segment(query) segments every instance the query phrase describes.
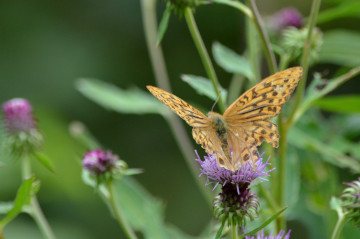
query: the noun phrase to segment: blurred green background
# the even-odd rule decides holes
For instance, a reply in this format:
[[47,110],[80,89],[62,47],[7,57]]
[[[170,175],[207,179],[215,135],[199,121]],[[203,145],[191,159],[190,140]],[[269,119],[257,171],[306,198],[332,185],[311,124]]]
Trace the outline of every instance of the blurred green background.
[[[199,234],[209,221],[211,214],[188,170],[169,129],[163,118],[157,115],[124,115],[105,110],[80,94],[75,88],[75,80],[80,77],[94,78],[113,83],[124,89],[134,86],[144,90],[147,84],[155,84],[151,65],[144,38],[140,2],[132,0],[102,1],[33,1],[17,0],[13,1],[0,1],[0,102],[16,97],[27,98],[32,102],[40,127],[46,139],[44,149],[56,165],[56,173],[52,174],[35,162],[35,172],[41,180],[41,189],[38,196],[43,209],[58,238],[105,238],[122,238],[120,229],[109,213],[106,207],[91,188],[82,183],[80,160],[86,150],[68,134],[69,123],[75,120],[83,122],[105,147],[116,153],[132,167],[143,168],[145,172],[135,178],[166,205],[166,221],[193,235]],[[172,16],[168,30],[163,41],[163,49],[174,94],[210,110],[213,102],[198,95],[178,77],[183,73],[205,76],[201,62],[184,21]],[[214,5],[197,8],[195,16],[208,50],[216,40],[240,53],[245,49],[244,16],[230,7]],[[12,201],[20,182],[20,163],[1,157],[6,166],[0,169],[0,201]],[[4,230],[8,238],[23,238],[24,233],[39,238],[36,226],[31,218],[22,214]],[[268,16],[280,9],[290,5],[289,1],[274,1],[258,0],[258,5],[263,16]],[[321,29],[360,29],[360,22],[350,18],[345,18],[321,25]],[[358,93],[360,88],[359,76],[336,90],[333,94]],[[305,17],[309,14],[311,1],[290,1]],[[222,85],[227,87],[231,76],[216,66],[217,73]],[[158,6],[158,19],[160,19],[165,4],[161,2]],[[318,69],[336,69],[336,65],[322,65]],[[304,226],[298,223],[298,231]],[[189,134],[192,130],[186,126]]]

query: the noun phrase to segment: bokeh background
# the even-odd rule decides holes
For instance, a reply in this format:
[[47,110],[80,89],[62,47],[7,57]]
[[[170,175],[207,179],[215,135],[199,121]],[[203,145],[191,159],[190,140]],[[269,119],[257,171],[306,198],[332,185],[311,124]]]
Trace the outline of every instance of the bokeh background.
[[[135,178],[152,194],[163,201],[166,206],[165,215],[166,221],[193,235],[198,234],[207,224],[212,215],[190,174],[180,152],[164,119],[157,115],[125,115],[105,110],[80,94],[75,87],[76,79],[82,77],[93,78],[112,83],[124,89],[135,86],[144,90],[147,84],[154,84],[154,78],[144,37],[140,2],[132,0],[103,1],[81,0],[65,1],[17,0],[13,1],[0,1],[0,103],[17,96],[29,99],[33,104],[41,130],[46,138],[44,149],[54,162],[57,170],[54,175],[34,161],[35,172],[42,181],[38,197],[45,213],[59,238],[122,238],[122,232],[103,203],[91,188],[82,183],[80,159],[86,150],[70,136],[68,129],[70,122],[75,120],[83,122],[104,146],[116,153],[132,167],[143,168],[145,172]],[[211,108],[213,102],[198,95],[179,78],[182,73],[206,76],[184,20],[172,16],[163,43],[163,49],[173,89],[176,94],[207,109]],[[245,49],[244,16],[235,10],[224,6],[212,5],[197,8],[195,16],[208,50],[216,40],[240,53]],[[20,163],[0,156],[6,166],[0,169],[0,201],[9,201],[13,199],[20,184]],[[4,230],[8,238],[41,238],[32,218],[22,214]],[[261,15],[268,16],[290,4],[295,7],[306,17],[309,13],[312,0],[285,1],[257,0]],[[321,26],[323,30],[336,28],[360,30],[360,22],[350,18],[344,18]],[[359,76],[336,90],[333,94],[358,93],[360,88]],[[230,75],[216,66],[218,77],[224,86],[229,85]],[[158,20],[164,9],[165,3],[158,3]],[[336,65],[322,65],[318,69],[336,69]],[[298,228],[303,228],[299,222]],[[186,126],[190,134],[191,129]]]

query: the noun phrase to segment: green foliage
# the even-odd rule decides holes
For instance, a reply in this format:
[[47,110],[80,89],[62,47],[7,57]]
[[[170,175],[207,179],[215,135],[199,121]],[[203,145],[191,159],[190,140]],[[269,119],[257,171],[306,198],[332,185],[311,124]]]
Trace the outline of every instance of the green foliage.
[[334,30],[325,32],[323,38],[324,38],[324,42],[322,47],[320,53],[319,61],[323,63],[331,63],[351,67],[356,67],[360,65],[360,57],[359,59],[360,51],[360,33],[358,32],[346,30]]
[[23,183],[18,190],[16,197],[12,206],[7,212],[6,216],[0,221],[0,233],[4,226],[14,219],[17,215],[21,213],[23,209],[23,207],[30,204],[31,197],[36,194],[39,188],[39,183],[35,181],[35,177],[31,177],[23,182]]
[[120,113],[131,114],[163,113],[164,106],[155,98],[148,93],[135,88],[132,88],[127,90],[123,90],[113,85],[107,83],[92,79],[79,79],[76,84],[76,88],[85,96],[103,107],[107,109],[115,111]]
[[284,208],[280,210],[272,216],[266,220],[263,224],[255,229],[251,230],[251,231],[240,236],[240,238],[245,238],[246,236],[253,235],[264,228],[268,225],[285,211],[288,207],[284,207]]
[[324,110],[337,113],[360,113],[360,95],[345,95],[343,96],[331,96],[320,99],[315,102],[314,105],[319,108],[323,110]]
[[44,166],[49,170],[52,172],[55,172],[53,163],[52,162],[49,157],[45,154],[44,153],[35,151],[35,152],[32,153],[32,156],[39,160],[43,166]]
[[171,4],[168,4],[165,11],[164,12],[160,23],[159,26],[157,40],[157,45],[161,45],[160,44],[164,36],[168,26],[170,17],[171,16],[172,6]]
[[250,80],[254,80],[254,75],[251,69],[252,69],[249,61],[244,57],[240,55],[239,55],[232,50],[230,49],[218,42],[215,42],[212,47],[214,58],[218,65],[219,65],[228,72],[244,76],[248,78]]
[[336,20],[340,18],[349,17],[360,17],[360,2],[358,1],[340,1],[341,4],[325,10],[319,13],[318,19],[317,22],[318,24],[325,23],[327,22]]
[[[217,96],[213,88],[211,81],[205,78],[200,76],[188,75],[182,75],[181,78],[184,82],[188,83],[199,95],[204,95],[211,99],[215,101],[217,98]],[[221,97],[224,99],[228,98],[227,97],[227,90],[226,90],[220,86],[219,89],[221,93]]]

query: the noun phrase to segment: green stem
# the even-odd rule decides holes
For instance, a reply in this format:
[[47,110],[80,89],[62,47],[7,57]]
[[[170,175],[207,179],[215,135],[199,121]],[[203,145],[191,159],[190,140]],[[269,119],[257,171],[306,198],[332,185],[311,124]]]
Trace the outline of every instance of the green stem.
[[[30,203],[31,209],[31,215],[37,224],[42,233],[45,238],[50,239],[55,239],[55,237],[48,222],[47,221],[41,209],[37,199],[36,196],[33,196]],[[24,155],[22,159],[22,176],[23,180],[30,178],[32,174],[31,172],[31,168],[30,159],[27,155]]]
[[[284,125],[282,114],[280,114],[279,117],[279,133],[281,137],[280,138],[279,142],[280,148],[279,146],[278,167],[278,175],[277,182],[278,190],[277,194],[278,198],[277,202],[280,207],[283,207],[285,202],[285,198],[286,176],[286,168],[287,163],[286,159],[287,145],[287,130],[285,127],[285,123]],[[286,230],[286,219],[284,215],[285,214],[282,214],[276,219],[277,231],[280,231],[281,229]]]
[[227,5],[231,7],[235,8],[244,13],[248,18],[252,19],[253,17],[251,10],[245,5],[242,3],[237,1],[227,0],[212,0],[212,2],[222,4]]
[[311,42],[313,34],[313,30],[315,26],[317,18],[321,3],[321,0],[314,0],[312,6],[311,12],[309,18],[308,32],[306,40],[304,44],[302,57],[301,60],[301,65],[303,69],[303,76],[302,80],[300,80],[297,90],[295,98],[295,102],[289,115],[287,122],[287,127],[291,126],[293,124],[293,120],[296,112],[299,106],[304,94],[309,66],[310,55],[311,49]]
[[250,62],[254,76],[253,83],[259,82],[261,78],[260,71],[260,53],[258,45],[259,44],[258,37],[255,27],[253,23],[254,19],[246,18],[246,41],[248,54]]
[[273,74],[277,72],[277,65],[274,53],[271,49],[271,47],[269,39],[264,27],[262,20],[254,0],[248,0],[248,4],[250,7],[252,11],[254,18],[253,16],[253,21],[257,29],[261,39],[264,49],[265,57],[266,57],[269,68],[271,74]]
[[190,32],[201,59],[204,67],[209,79],[211,80],[214,89],[216,93],[219,98],[219,107],[222,112],[226,111],[225,110],[225,106],[224,101],[221,96],[220,98],[219,83],[216,74],[208,53],[205,46],[198,29],[193,15],[192,10],[190,7],[186,7],[184,11],[185,13],[185,18]]
[[232,239],[238,239],[238,230],[237,226],[233,225],[232,226]]
[[332,234],[331,239],[339,239],[344,226],[347,220],[345,216],[341,213],[341,215],[339,214],[338,220],[336,224]]
[[121,210],[118,206],[116,202],[115,195],[114,183],[111,181],[110,180],[107,184],[107,186],[109,193],[108,199],[110,203],[110,204],[113,214],[121,227],[123,230],[127,238],[132,239],[137,239],[137,237],[136,235],[126,220]]
[[[148,48],[157,85],[161,88],[170,91],[170,83],[161,47],[156,45],[157,37],[156,8],[156,0],[142,0],[141,3],[145,36]],[[183,156],[190,170],[195,181],[210,207],[212,206],[213,192],[204,186],[206,181],[204,177],[199,178],[198,176],[200,173],[199,166],[195,160],[194,148],[180,119],[174,115],[166,118],[172,132]]]

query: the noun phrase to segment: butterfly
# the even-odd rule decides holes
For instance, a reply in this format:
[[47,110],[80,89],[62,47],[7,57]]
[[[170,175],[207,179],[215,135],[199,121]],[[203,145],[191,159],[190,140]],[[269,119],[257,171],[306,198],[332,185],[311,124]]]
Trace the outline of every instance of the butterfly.
[[176,96],[159,88],[152,86],[146,86],[151,93],[185,121],[189,125],[193,127],[192,134],[194,140],[204,148],[207,153],[212,154],[216,153],[216,157],[218,165],[234,172],[249,161],[253,167],[257,167],[255,163],[258,159],[258,154],[257,147],[265,141],[277,149],[279,141],[278,126],[269,119],[279,114],[285,103],[293,92],[302,76],[302,67],[293,67],[277,73],[266,78],[245,92],[227,108],[223,115],[215,112],[208,112],[207,116],[183,100]]

